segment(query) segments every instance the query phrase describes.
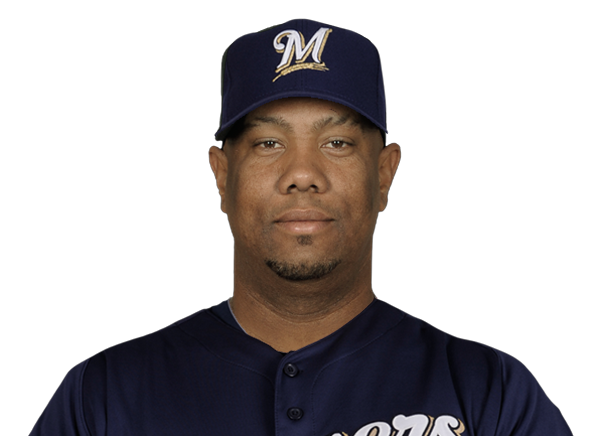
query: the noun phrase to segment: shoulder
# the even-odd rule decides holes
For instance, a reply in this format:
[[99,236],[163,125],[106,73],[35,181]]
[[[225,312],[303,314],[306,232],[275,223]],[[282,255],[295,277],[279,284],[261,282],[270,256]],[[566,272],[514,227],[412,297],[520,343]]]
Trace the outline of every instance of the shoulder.
[[69,371],[34,428],[32,435],[51,434],[77,435],[82,434],[104,434],[108,412],[109,397],[121,389],[117,394],[136,399],[141,386],[148,381],[148,376],[155,373],[162,374],[171,372],[195,350],[199,349],[198,345],[202,339],[202,335],[197,333],[213,328],[216,324],[222,328],[223,323],[206,309],[195,313],[160,330],[149,334],[111,347],[82,362]]
[[223,322],[213,315],[210,309],[203,309],[171,324],[159,330],[137,338],[126,341],[108,348],[91,357],[85,371],[85,379],[91,378],[95,373],[106,373],[105,370],[108,366],[112,371],[125,371],[129,369],[136,371],[161,359],[168,359],[175,349],[179,355],[185,355],[186,350],[198,349],[198,344],[202,345],[203,336],[210,336],[210,329],[224,328]]
[[422,364],[430,365],[437,378],[444,376],[452,382],[452,395],[460,404],[460,408],[469,414],[474,428],[482,428],[484,421],[487,425],[493,422],[497,435],[509,434],[514,435],[572,435],[560,412],[547,396],[533,375],[520,361],[508,354],[487,345],[453,336],[434,327],[426,322],[405,313],[404,318],[392,334],[396,341],[407,345],[413,355]]
[[510,360],[509,356],[489,346],[473,341],[456,337],[437,328],[427,322],[402,311],[382,301],[378,301],[377,310],[380,316],[393,317],[399,320],[388,333],[386,340],[394,341],[405,350],[427,354],[429,358],[437,360],[445,360],[452,369],[471,374],[480,372],[484,370],[498,375],[505,356]]
[[83,378],[89,363],[88,359],[73,368],[69,371],[36,423],[30,435],[33,436],[39,436],[51,434],[60,434],[65,436],[88,435],[88,428],[85,422],[81,405],[81,388]]
[[[498,426],[498,434],[572,435],[558,408],[552,403],[534,377],[522,363],[513,357],[500,351],[496,351],[500,365],[500,369],[502,384],[502,405],[500,418]],[[528,429],[526,433],[521,429]]]
[[107,381],[125,386],[132,386],[134,381],[144,384],[143,375],[172,374],[190,366],[192,361],[203,363],[212,360],[221,358],[219,351],[226,346],[234,348],[246,336],[230,325],[215,309],[222,308],[225,302],[217,306],[199,311],[155,332],[110,347],[91,357],[87,362],[82,378],[84,389],[83,395],[102,388]]
[[477,342],[457,337],[445,332],[418,318],[405,314],[404,320],[394,334],[404,342],[410,342],[410,346],[420,350],[430,361],[439,363],[441,367],[446,367],[456,389],[467,392],[485,392],[489,394],[494,387],[500,388],[500,393],[511,386],[538,386],[535,378],[523,364],[515,358],[493,347]]

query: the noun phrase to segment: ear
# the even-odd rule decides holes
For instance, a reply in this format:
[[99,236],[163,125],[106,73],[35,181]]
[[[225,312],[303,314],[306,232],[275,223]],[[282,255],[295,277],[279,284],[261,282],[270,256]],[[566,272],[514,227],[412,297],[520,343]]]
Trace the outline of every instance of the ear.
[[226,208],[226,203],[225,199],[228,161],[227,157],[224,151],[215,146],[212,146],[209,151],[209,161],[216,180],[216,184],[221,198],[221,210],[225,213],[227,213]]
[[379,185],[380,201],[379,212],[383,211],[386,207],[388,202],[388,194],[401,158],[401,150],[399,145],[395,143],[392,143],[382,149],[379,156],[378,166],[379,178]]

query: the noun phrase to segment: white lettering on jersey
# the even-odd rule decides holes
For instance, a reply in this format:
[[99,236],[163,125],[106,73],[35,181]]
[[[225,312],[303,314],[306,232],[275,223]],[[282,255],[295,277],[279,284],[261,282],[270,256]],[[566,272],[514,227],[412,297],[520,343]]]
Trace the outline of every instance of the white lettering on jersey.
[[[322,71],[328,71],[328,69],[320,59],[328,37],[333,29],[322,27],[314,34],[307,44],[301,32],[291,29],[280,32],[273,41],[273,46],[278,53],[283,53],[281,61],[277,66],[275,72],[279,74],[273,80],[273,82],[280,77],[301,69],[310,69]],[[310,54],[312,54],[312,58],[314,62],[305,62]],[[284,37],[287,37],[286,45],[281,42]],[[293,58],[295,58],[295,64],[292,65]]]
[[[449,415],[442,415],[435,419],[430,416],[422,414],[416,414],[408,416],[400,414],[393,418],[392,423],[393,428],[385,422],[378,421],[367,424],[360,428],[353,436],[401,436],[405,435],[410,436],[459,436],[464,432],[465,427],[461,420]],[[349,436],[344,432],[337,432],[330,436]]]
[[423,436],[428,434],[433,422],[433,418],[425,415],[419,414],[412,415],[408,417],[401,414],[395,417],[392,422],[393,426],[398,432],[399,435],[404,435],[406,431],[410,429],[408,436]]
[[447,415],[443,415],[438,417],[435,421],[434,427],[431,436],[459,436],[465,430],[464,425],[461,421],[456,418],[452,416]]
[[391,432],[391,428],[390,425],[384,422],[375,422],[366,425],[357,431],[354,436],[390,436]]

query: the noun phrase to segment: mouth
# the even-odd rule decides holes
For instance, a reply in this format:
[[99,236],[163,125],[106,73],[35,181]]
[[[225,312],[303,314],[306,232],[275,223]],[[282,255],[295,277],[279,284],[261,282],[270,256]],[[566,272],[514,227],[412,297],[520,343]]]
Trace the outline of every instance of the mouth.
[[290,233],[297,235],[302,235],[313,234],[318,232],[326,228],[333,221],[287,221],[283,222],[276,222],[277,226]]

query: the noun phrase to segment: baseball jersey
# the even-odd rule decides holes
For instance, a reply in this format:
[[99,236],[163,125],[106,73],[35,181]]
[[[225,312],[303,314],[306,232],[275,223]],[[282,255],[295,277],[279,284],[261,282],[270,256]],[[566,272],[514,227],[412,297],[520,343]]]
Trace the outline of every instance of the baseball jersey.
[[258,435],[299,436],[564,436],[572,434],[557,408],[551,403],[534,378],[522,364],[508,355],[485,345],[456,338],[379,300],[374,300],[361,314],[332,334],[304,348],[285,354],[244,333],[234,320],[225,302],[210,309],[203,310],[155,333],[112,347],[81,363],[70,371],[31,432],[33,436],[166,436]]

